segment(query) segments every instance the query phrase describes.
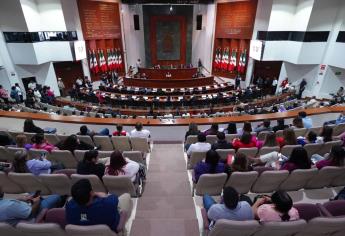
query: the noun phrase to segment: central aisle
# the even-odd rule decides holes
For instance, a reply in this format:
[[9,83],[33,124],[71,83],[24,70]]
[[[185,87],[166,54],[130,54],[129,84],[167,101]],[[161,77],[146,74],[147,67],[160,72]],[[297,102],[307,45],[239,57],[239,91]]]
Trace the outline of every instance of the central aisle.
[[131,236],[185,236],[199,236],[198,222],[196,216],[195,209],[187,173],[182,144],[154,144],[153,149],[151,154],[149,170],[147,176],[147,183],[142,197],[138,199],[138,204],[135,218],[132,225],[131,232]]

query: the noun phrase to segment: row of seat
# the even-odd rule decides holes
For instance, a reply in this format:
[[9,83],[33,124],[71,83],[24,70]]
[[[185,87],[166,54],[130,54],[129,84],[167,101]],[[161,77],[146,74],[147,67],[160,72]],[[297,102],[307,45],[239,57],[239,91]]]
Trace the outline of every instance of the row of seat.
[[[76,168],[79,161],[83,160],[84,154],[87,150],[75,150],[73,154],[67,150],[54,150],[50,153],[45,150],[37,149],[30,149],[28,152],[29,156],[29,160],[37,156],[41,156],[44,153],[47,159],[54,163],[62,164],[66,168]],[[0,146],[0,161],[13,162],[15,153],[18,151],[22,151],[26,149],[23,148],[9,147]],[[139,163],[145,164],[145,160],[141,151],[124,151],[123,156],[128,158]],[[100,151],[98,156],[100,159],[110,157],[113,151]]]
[[[314,128],[306,129],[307,128],[294,129],[294,130],[296,137],[303,136],[304,136],[310,131],[312,131],[318,134],[320,134],[322,130],[322,127],[312,127]],[[333,135],[335,136],[339,135],[345,131],[345,124],[340,124],[338,125],[328,125],[332,127],[333,127]],[[266,136],[271,131],[263,131],[258,134],[255,132],[251,132],[251,134],[255,136],[257,135],[258,140],[262,140],[261,141],[265,140]],[[188,135],[185,144],[192,144],[197,142],[197,135],[190,135],[189,137]],[[232,142],[234,139],[242,137],[238,134],[226,134],[225,137],[228,142]],[[211,144],[215,143],[217,140],[217,136],[215,135],[207,135],[206,138],[206,142],[210,143]],[[276,132],[276,136],[279,137],[283,137],[283,130],[280,130]]]
[[251,192],[254,193],[270,193],[279,189],[287,191],[297,191],[301,189],[321,189],[327,187],[345,186],[345,167],[339,167],[329,166],[318,170],[317,168],[307,169],[299,169],[295,170],[290,173],[285,170],[273,171],[275,170],[264,171],[260,174],[258,171],[240,172],[235,172],[230,175],[229,180],[227,174],[223,173],[215,174],[205,174],[201,175],[197,183],[193,185],[193,194],[195,188],[195,194],[199,196],[206,194],[217,196],[221,194],[224,187],[230,186],[236,189],[239,193],[243,194]]
[[0,172],[0,185],[5,193],[13,194],[28,193],[34,192],[38,190],[41,190],[42,195],[58,194],[63,195],[70,195],[71,186],[80,179],[89,179],[92,187],[95,192],[101,192],[115,194],[119,196],[122,194],[127,193],[134,197],[140,197],[141,191],[138,184],[134,184],[128,176],[103,176],[102,181],[95,175],[81,175],[72,173],[76,171],[66,170],[71,173],[70,177],[67,175],[62,173],[44,174],[37,176],[30,173],[19,173],[9,172],[8,174],[4,172]]
[[294,206],[298,211],[300,216],[300,220],[283,222],[269,222],[260,224],[258,221],[252,220],[244,221],[220,220],[217,221],[213,229],[209,232],[209,222],[206,210],[202,208],[201,213],[203,220],[203,226],[205,234],[209,236],[264,236],[268,235],[283,236],[327,236],[331,235],[337,236],[341,236],[345,234],[345,212],[337,210],[338,208],[345,209],[345,201],[335,201],[333,202],[328,202],[323,205],[317,204],[318,205],[310,204],[295,204]]
[[[275,147],[263,147],[259,149],[255,147],[251,148],[241,148],[236,151],[242,153],[249,157],[258,157],[275,151],[283,154],[284,156],[289,157],[293,149],[297,147],[301,147],[301,145],[286,145],[281,148],[277,146]],[[321,144],[307,144],[303,147],[306,149],[309,159],[314,154],[324,155],[330,152],[331,148],[336,145],[341,145],[343,141],[337,140],[339,141],[332,141]],[[192,152],[187,164],[187,169],[193,169],[197,163],[204,160],[206,156],[206,152],[201,152],[195,151],[197,152]],[[216,150],[219,155],[222,161],[225,161],[228,155],[235,155],[236,150],[232,149],[218,149]]]
[[[112,136],[112,137],[96,135],[92,138],[87,135],[77,135],[78,139],[93,146],[100,146],[102,151],[108,151],[116,149],[120,151],[127,151],[134,150],[141,151],[145,153],[149,152],[150,150],[149,146],[147,142],[147,139],[143,138],[132,137],[124,136]],[[57,134],[44,134],[45,139],[51,144],[55,145],[61,141],[65,141],[64,140],[71,135]],[[31,133],[15,131],[6,131],[15,139],[16,135],[22,134],[26,135],[28,142],[31,142],[31,138],[35,135],[35,133]]]

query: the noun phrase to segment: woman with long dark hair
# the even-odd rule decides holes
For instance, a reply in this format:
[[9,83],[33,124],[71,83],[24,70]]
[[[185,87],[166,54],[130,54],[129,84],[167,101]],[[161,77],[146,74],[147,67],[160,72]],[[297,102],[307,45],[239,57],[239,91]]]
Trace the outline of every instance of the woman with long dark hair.
[[323,128],[321,132],[320,137],[318,137],[316,143],[324,143],[332,141],[333,132],[333,128],[329,126],[323,126]]
[[265,196],[261,198],[257,199],[257,201],[252,206],[255,217],[257,219],[261,222],[279,222],[284,221],[282,222],[298,220],[300,218],[297,210],[293,206],[293,202],[291,198],[286,191],[278,190],[269,197]]
[[33,133],[44,133],[44,130],[39,127],[38,127],[34,124],[32,119],[26,119],[24,122],[24,126],[23,130],[24,132]]
[[119,176],[121,175],[130,177],[133,183],[135,181],[140,167],[138,163],[130,160],[131,159],[125,158],[124,158],[120,151],[116,150],[111,154],[110,158],[110,162],[106,165],[105,173],[103,174],[108,175]]
[[311,162],[309,158],[306,150],[302,147],[297,147],[293,149],[289,158],[281,167],[280,170],[287,170],[290,172],[296,169],[310,169],[311,167]]
[[104,174],[105,166],[101,163],[97,163],[99,158],[98,157],[98,151],[96,150],[91,150],[86,152],[85,152],[83,160],[78,163],[77,169],[77,173],[83,175],[90,175],[92,174],[97,176],[101,179]]
[[14,156],[14,159],[12,163],[12,171],[16,173],[28,173],[30,172],[26,164],[27,160],[27,152],[25,151],[17,151]]
[[196,183],[202,174],[206,174],[223,173],[225,169],[225,165],[223,163],[219,162],[220,158],[220,157],[217,152],[213,150],[209,150],[206,154],[205,162],[200,162],[195,166],[194,171],[194,180]]
[[[345,152],[344,148],[340,145],[336,145],[331,148],[331,151],[329,155],[323,160],[321,160],[316,163],[316,167],[319,169],[322,169],[323,167],[330,166],[334,166],[343,167],[345,163]],[[312,155],[312,159],[322,159],[323,157],[317,154]]]
[[57,149],[54,145],[50,144],[45,140],[44,135],[43,133],[39,133],[32,137],[32,141],[33,143],[32,148],[36,149],[40,149],[45,150],[49,152],[51,152],[53,150]]
[[227,134],[237,134],[237,128],[236,123],[230,122],[232,123],[228,123],[228,125],[226,129],[224,129],[224,133]]
[[234,139],[232,144],[234,148],[234,149],[245,148],[257,147],[257,142],[256,137],[254,137],[248,132],[244,132],[240,139]]
[[79,140],[77,136],[78,135],[69,135],[65,140],[58,143],[57,146],[60,150],[68,150],[73,153],[74,153],[75,150],[90,150],[94,149],[94,146],[91,145]]
[[230,167],[231,174],[233,172],[245,172],[250,171],[252,170],[252,166],[251,168],[250,163],[246,155],[242,153],[238,152],[234,157],[233,161]]

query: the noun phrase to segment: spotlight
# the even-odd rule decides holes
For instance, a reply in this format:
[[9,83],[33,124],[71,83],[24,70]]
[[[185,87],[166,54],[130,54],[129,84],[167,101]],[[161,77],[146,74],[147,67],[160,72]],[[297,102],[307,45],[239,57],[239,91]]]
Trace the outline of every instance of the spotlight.
[[171,13],[173,10],[173,6],[171,5],[169,9]]

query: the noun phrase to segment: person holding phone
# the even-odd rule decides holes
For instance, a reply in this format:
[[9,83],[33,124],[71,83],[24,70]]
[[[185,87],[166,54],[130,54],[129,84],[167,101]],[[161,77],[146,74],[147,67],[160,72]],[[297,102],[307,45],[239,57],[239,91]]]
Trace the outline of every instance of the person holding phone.
[[33,220],[39,213],[43,209],[49,209],[57,207],[62,207],[64,204],[67,198],[66,196],[55,195],[51,195],[45,198],[41,198],[39,189],[35,194],[22,196],[16,199],[4,199],[4,193],[0,186],[0,222],[5,222],[14,226],[21,220]]

